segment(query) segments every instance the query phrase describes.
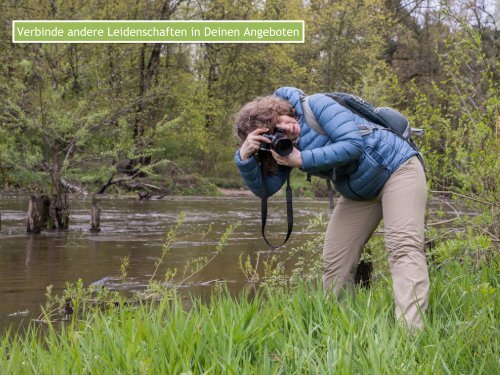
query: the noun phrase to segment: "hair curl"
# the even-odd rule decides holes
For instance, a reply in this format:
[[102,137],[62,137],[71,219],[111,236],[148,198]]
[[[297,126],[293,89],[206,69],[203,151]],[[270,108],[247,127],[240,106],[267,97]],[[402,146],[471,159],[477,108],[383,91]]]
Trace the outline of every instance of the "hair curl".
[[[275,131],[275,126],[278,121],[280,116],[286,115],[291,117],[295,117],[295,111],[291,104],[284,99],[274,96],[267,96],[257,98],[250,102],[244,105],[235,117],[235,127],[236,133],[240,140],[240,144],[243,144],[249,133],[259,128],[269,128],[268,134],[273,134]],[[270,153],[261,153],[256,156],[261,163],[264,171],[268,173],[275,172],[278,166],[276,162]]]

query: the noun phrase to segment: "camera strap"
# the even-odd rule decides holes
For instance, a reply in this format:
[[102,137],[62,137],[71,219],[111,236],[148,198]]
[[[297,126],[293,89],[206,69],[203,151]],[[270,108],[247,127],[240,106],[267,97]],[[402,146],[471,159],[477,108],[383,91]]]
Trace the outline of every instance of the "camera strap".
[[279,245],[272,245],[268,240],[265,235],[265,229],[267,218],[267,200],[268,196],[267,191],[267,187],[265,179],[265,173],[261,170],[262,180],[264,192],[263,196],[261,198],[261,206],[262,234],[263,238],[267,245],[273,249],[276,249],[284,245],[289,238],[292,232],[293,226],[293,217],[292,196],[292,192],[290,184],[290,174],[287,178],[286,195],[287,215],[287,234],[285,240]]

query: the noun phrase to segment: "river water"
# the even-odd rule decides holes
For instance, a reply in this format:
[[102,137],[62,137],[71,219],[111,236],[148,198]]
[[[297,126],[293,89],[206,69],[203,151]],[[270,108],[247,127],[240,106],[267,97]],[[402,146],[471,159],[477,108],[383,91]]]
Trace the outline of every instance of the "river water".
[[[159,200],[139,201],[134,198],[102,198],[101,233],[89,233],[91,204],[89,199],[77,199],[72,204],[70,229],[66,231],[50,231],[35,235],[26,233],[26,215],[28,204],[28,196],[4,195],[0,197],[1,228],[0,233],[0,332],[9,325],[15,325],[39,315],[40,305],[44,303],[47,286],[53,285],[53,293],[61,292],[66,282],[74,282],[81,278],[86,286],[96,282],[118,289],[123,288],[119,281],[121,260],[127,255],[130,260],[125,288],[132,290],[144,288],[154,271],[156,262],[162,251],[162,244],[166,233],[176,222],[182,211],[187,215],[177,232],[177,238],[158,273],[160,276],[168,268],[177,268],[181,271],[188,260],[203,256],[211,257],[216,251],[216,245],[230,224],[241,223],[229,238],[226,246],[213,262],[190,280],[185,289],[192,293],[205,293],[212,285],[209,281],[224,280],[231,290],[237,290],[243,286],[246,280],[238,265],[240,255],[255,257],[259,251],[263,255],[286,251],[319,234],[307,229],[308,221],[320,213],[329,214],[327,199],[315,198],[294,198],[294,231],[286,246],[278,251],[269,249],[262,239],[260,232],[260,200],[254,197],[170,197]],[[286,204],[282,198],[275,198],[269,204],[268,237],[275,243],[281,242],[286,232]]]

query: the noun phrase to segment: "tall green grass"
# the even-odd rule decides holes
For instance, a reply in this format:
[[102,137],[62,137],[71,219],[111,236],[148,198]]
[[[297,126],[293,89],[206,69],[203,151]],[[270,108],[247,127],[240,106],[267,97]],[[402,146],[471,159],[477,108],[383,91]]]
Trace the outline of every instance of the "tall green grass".
[[494,254],[480,263],[474,258],[458,258],[433,266],[431,276],[432,286],[429,311],[426,317],[426,329],[411,335],[403,325],[394,320],[392,294],[389,279],[382,279],[370,290],[358,290],[356,298],[339,302],[312,283],[305,283],[292,289],[261,287],[255,295],[246,292],[234,297],[225,290],[215,291],[209,302],[194,298],[188,307],[180,295],[157,302],[104,310],[95,308],[78,319],[42,330],[34,324],[23,337],[10,333],[0,339],[0,374],[102,374],[111,373],[134,374],[176,374],[180,373],[241,374],[496,374],[500,368],[498,352],[498,256]]

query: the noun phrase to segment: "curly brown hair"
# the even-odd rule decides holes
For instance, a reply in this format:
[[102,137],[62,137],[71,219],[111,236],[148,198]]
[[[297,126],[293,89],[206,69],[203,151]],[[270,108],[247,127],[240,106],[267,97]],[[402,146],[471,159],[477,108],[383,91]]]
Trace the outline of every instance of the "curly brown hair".
[[[287,115],[291,117],[295,117],[295,111],[291,104],[284,99],[274,96],[266,96],[257,98],[250,102],[244,105],[235,117],[235,127],[236,133],[240,140],[240,145],[245,141],[249,133],[259,128],[269,128],[268,134],[273,134],[275,130],[275,126],[278,121],[280,116]],[[255,157],[260,161],[265,172],[270,173],[275,172],[278,167],[276,162],[270,153],[261,153]]]

